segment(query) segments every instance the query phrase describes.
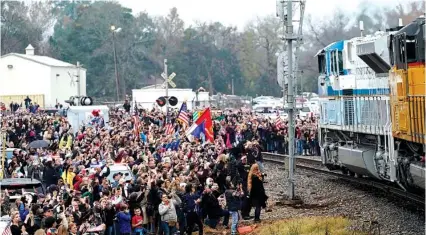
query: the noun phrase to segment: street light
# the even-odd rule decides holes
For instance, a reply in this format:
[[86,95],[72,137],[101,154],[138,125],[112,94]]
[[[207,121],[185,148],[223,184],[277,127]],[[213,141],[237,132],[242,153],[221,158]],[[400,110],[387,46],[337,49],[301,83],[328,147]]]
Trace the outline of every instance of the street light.
[[111,25],[110,29],[111,29],[113,36],[113,45],[114,61],[115,71],[116,89],[116,97],[118,102],[120,100],[119,87],[119,81],[117,65],[116,47],[115,44],[115,33],[117,33],[121,31],[121,28],[117,28],[113,25]]

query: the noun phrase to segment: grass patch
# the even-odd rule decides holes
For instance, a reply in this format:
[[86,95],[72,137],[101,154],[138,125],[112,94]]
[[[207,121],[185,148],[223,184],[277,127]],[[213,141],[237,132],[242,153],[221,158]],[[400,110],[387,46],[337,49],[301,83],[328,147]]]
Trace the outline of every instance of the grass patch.
[[271,224],[265,224],[260,227],[253,232],[253,234],[262,235],[365,235],[367,234],[359,231],[351,231],[347,229],[351,225],[351,221],[349,219],[342,217],[305,217],[303,218],[297,218],[289,220],[283,220],[274,222]]

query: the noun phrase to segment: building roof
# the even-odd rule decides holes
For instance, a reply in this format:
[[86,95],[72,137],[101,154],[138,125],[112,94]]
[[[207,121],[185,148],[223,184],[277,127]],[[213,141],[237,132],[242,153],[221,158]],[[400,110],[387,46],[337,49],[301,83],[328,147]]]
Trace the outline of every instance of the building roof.
[[[35,55],[31,55],[15,53],[10,53],[0,57],[3,58],[10,56],[16,56],[25,59],[41,64],[53,67],[71,67],[75,68],[77,66],[76,65],[52,58],[51,57]],[[86,70],[85,68],[81,68],[81,69]]]
[[27,50],[28,49],[32,50],[30,49],[34,49],[34,48],[30,43],[27,47],[28,48],[24,48]]

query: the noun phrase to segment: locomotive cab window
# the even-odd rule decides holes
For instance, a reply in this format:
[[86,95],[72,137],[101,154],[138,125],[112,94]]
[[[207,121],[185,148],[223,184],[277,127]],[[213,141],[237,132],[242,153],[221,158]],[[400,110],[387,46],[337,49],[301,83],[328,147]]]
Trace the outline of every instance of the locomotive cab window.
[[390,65],[393,66],[394,66],[395,62],[394,54],[393,45],[393,39],[394,41],[393,35],[389,35],[388,40],[388,49],[389,53]]
[[330,58],[331,56],[330,60],[331,74],[334,74],[335,72],[335,58],[334,51],[331,51],[330,54]]
[[344,74],[343,69],[343,56],[341,51],[338,51],[338,63],[339,75],[343,75]]
[[406,43],[406,49],[407,59],[407,63],[417,62],[416,47],[416,42],[415,40],[411,40],[407,38]]
[[395,60],[394,62],[396,66],[397,69],[405,69],[406,67],[406,54],[405,43],[405,39],[404,35],[399,35],[394,37],[393,45],[394,51],[394,56]]
[[326,63],[325,60],[325,56],[324,54],[320,54],[319,56],[318,54],[318,69],[320,74],[325,74]]

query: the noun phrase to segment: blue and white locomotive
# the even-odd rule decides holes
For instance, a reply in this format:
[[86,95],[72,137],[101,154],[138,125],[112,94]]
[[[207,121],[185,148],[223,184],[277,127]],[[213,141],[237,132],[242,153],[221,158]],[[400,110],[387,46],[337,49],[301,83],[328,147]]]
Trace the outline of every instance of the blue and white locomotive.
[[[320,114],[319,131],[321,152],[323,163],[331,170],[339,169],[350,175],[366,176],[374,178],[398,183],[398,165],[392,133],[389,98],[390,91],[389,86],[389,71],[391,67],[388,46],[388,36],[395,33],[399,28],[387,31],[388,32],[379,31],[372,35],[334,42],[317,52],[319,74],[318,83],[321,109]],[[413,185],[424,188],[424,182],[416,181]],[[416,173],[412,173],[414,178]]]

